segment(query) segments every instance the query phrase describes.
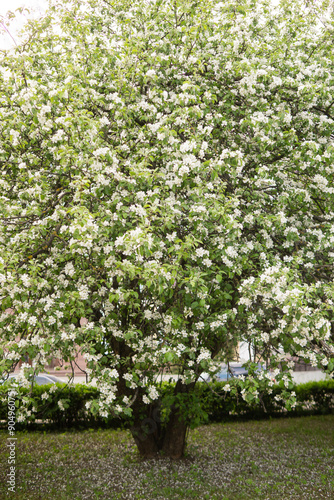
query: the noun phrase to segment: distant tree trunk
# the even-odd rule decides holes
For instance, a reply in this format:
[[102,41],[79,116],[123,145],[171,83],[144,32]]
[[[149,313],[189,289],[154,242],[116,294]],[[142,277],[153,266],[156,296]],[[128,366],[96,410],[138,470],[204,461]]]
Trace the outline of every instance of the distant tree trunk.
[[[133,408],[134,412],[134,422],[131,431],[140,454],[143,458],[154,458],[160,455],[174,459],[178,459],[183,458],[186,444],[186,436],[189,425],[179,409],[174,406],[171,407],[168,421],[162,425],[160,417],[159,407],[148,407],[145,417],[141,416],[144,408],[142,405],[137,405]],[[186,385],[178,381],[175,387],[174,394],[191,392],[193,390],[195,383]]]

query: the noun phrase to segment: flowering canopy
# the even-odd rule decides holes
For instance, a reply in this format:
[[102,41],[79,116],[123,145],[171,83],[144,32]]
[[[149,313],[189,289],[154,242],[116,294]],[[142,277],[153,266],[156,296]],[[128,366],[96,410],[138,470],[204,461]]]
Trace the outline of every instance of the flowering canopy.
[[27,354],[34,362],[31,370],[40,371],[51,356],[74,361],[78,346],[85,355],[90,375],[97,378],[103,398],[92,406],[102,414],[126,411],[134,400],[147,404],[159,397],[155,385],[157,374],[172,364],[178,367],[183,384],[194,382],[203,370],[212,371],[217,353],[228,352],[240,341],[249,341],[261,358],[282,361],[283,353],[295,355],[333,372],[333,324],[334,192],[333,101],[334,81],[331,21],[319,25],[318,16],[299,1],[273,6],[267,1],[105,0],[69,0],[52,5],[46,16],[27,27],[27,39],[15,50],[2,56],[0,112],[1,116],[0,246],[1,354],[0,370],[7,371]]

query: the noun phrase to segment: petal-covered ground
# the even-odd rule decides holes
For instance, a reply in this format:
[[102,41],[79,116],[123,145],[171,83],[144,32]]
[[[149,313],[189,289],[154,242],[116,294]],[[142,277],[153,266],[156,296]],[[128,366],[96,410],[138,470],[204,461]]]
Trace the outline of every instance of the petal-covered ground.
[[47,432],[18,432],[16,452],[16,493],[7,496],[7,478],[8,470],[6,445],[8,434],[1,430],[0,437],[2,466],[0,470],[0,498],[14,498],[22,500],[52,500],[119,499],[169,500],[187,499],[230,500],[234,499],[267,500],[317,500],[334,498],[334,415],[323,416],[248,422],[238,422],[203,426],[189,433],[187,453],[183,460],[174,462],[163,457],[157,460],[142,461],[138,456],[128,432],[111,430],[70,431],[65,433]]

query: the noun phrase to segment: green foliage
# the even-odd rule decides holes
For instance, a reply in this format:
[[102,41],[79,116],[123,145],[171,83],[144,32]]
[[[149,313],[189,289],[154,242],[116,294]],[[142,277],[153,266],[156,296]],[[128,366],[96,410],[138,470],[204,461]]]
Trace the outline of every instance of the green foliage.
[[[83,384],[70,385],[56,384],[56,390],[54,385],[34,386],[33,390],[21,388],[22,400],[16,399],[18,409],[24,407],[26,412],[30,412],[33,406],[36,410],[27,419],[27,425],[30,427],[37,423],[43,423],[55,428],[84,427],[120,427],[121,423],[119,419],[115,418],[104,418],[92,415],[85,406],[87,402],[91,402],[97,399],[100,391],[95,387]],[[7,393],[8,389],[6,384],[0,387],[0,396],[1,400],[0,411],[0,420],[7,420]],[[25,427],[26,423],[17,422],[18,427]],[[63,403],[64,411],[59,407],[59,400]],[[43,399],[42,394],[49,394],[48,399]],[[50,389],[54,391],[51,394]]]
[[161,417],[162,423],[167,422],[172,408],[176,409],[182,421],[186,423],[189,428],[194,428],[201,424],[208,422],[208,416],[207,409],[204,409],[202,393],[198,388],[194,391],[183,393],[175,393],[175,384],[163,384],[160,390],[161,412]]
[[[289,412],[285,407],[285,402],[282,398],[283,388],[276,385],[272,389],[272,393],[265,392],[260,395],[260,402],[244,400],[239,389],[235,395],[223,390],[226,383],[222,382],[198,384],[194,392],[187,394],[174,394],[175,384],[163,384],[160,389],[161,421],[166,423],[172,404],[179,410],[183,418],[191,428],[210,422],[218,422],[237,419],[255,419],[285,416],[297,416],[313,414],[330,414],[334,412],[334,380],[318,381],[294,386],[296,404]],[[67,386],[58,384],[57,389],[47,401],[40,398],[51,386],[35,386],[32,395],[32,403],[28,401],[27,409],[34,405],[38,411],[30,416],[25,423],[18,424],[19,428],[39,426],[43,424],[57,428],[69,428],[73,427],[86,428],[110,427],[112,428],[129,427],[132,421],[130,416],[119,418],[111,416],[104,418],[87,411],[85,406],[87,402],[97,401],[99,397],[99,391],[96,387],[84,385]],[[6,425],[7,415],[7,390],[3,385],[0,390],[0,418],[2,425]],[[58,400],[67,401],[66,409],[61,410],[58,404]],[[28,393],[27,389],[23,391]]]
[[333,413],[334,409],[334,380],[311,382],[304,384],[299,384],[292,387],[291,393],[295,393],[295,405],[291,408],[287,409],[283,395],[285,390],[282,386],[276,385],[271,388],[270,393],[267,390],[259,394],[259,401],[246,399],[243,399],[240,389],[234,394],[224,391],[224,383],[217,382],[213,384],[200,384],[198,390],[203,402],[204,410],[208,413],[210,422],[218,422],[238,418],[247,419],[268,418],[272,416],[287,416],[311,414],[322,414]]

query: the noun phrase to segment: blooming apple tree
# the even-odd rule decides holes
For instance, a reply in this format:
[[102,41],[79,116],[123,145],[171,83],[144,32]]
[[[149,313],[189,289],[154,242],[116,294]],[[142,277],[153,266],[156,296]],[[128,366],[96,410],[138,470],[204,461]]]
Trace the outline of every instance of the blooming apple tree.
[[[289,387],[289,355],[296,355],[331,373],[333,369],[334,149],[333,143],[334,81],[331,10],[318,7],[316,11],[299,0],[274,6],[269,1],[116,0],[52,1],[45,17],[28,25],[17,49],[2,53],[0,87],[1,140],[0,227],[1,373],[7,373],[27,355],[33,362],[23,372],[38,373],[53,356],[73,364],[79,348],[86,358],[89,376],[96,378],[102,396],[89,409],[102,415],[132,413],[134,421],[133,433],[141,454],[148,455],[162,450],[171,457],[183,454],[187,418],[182,418],[183,411],[191,415],[191,393],[202,371],[214,372],[216,354],[229,352],[243,340],[253,346],[255,361],[265,358],[273,369],[282,366],[273,373]],[[151,417],[158,406],[157,376],[173,367],[179,372],[172,405],[145,439],[137,432],[141,419]],[[261,382],[272,384],[272,373],[241,381],[244,398],[256,399]]]

